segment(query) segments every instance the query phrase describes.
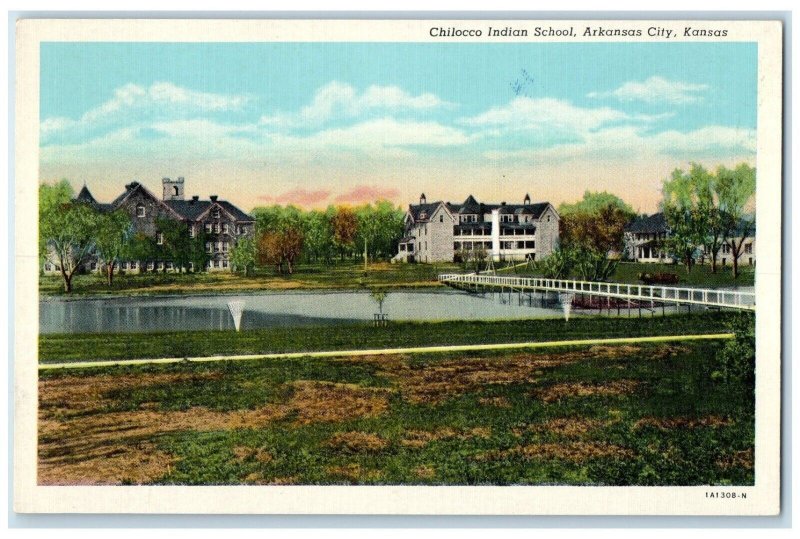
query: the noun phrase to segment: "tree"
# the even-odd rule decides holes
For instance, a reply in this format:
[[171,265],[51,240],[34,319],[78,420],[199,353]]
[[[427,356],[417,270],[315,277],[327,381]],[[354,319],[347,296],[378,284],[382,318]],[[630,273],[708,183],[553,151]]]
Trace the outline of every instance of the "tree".
[[334,211],[331,217],[331,226],[333,233],[333,242],[340,254],[340,258],[343,260],[346,253],[352,253],[358,228],[358,220],[356,214],[351,208],[343,206],[338,206]]
[[[186,223],[169,219],[158,219],[156,223],[158,231],[162,234],[163,243],[160,248],[162,254],[161,258],[172,262],[175,269],[179,272],[187,270],[192,257],[191,248],[191,240],[188,227]],[[166,273],[166,264],[163,269]]]
[[72,280],[75,274],[91,257],[95,244],[95,236],[98,212],[88,204],[71,202],[72,192],[64,180],[53,186],[44,184],[40,186],[40,213],[39,218],[40,252],[44,251],[44,257],[54,257],[64,282],[64,291],[69,294],[72,290]]
[[248,276],[256,261],[256,248],[255,241],[251,238],[246,237],[238,240],[238,241],[231,250],[230,257],[233,271],[242,271],[244,276]]
[[550,255],[549,255],[536,263],[536,267],[543,274],[545,278],[554,279],[563,279],[569,276],[573,268],[574,262],[571,251],[558,246]]
[[739,165],[733,171],[721,166],[717,172],[717,188],[721,217],[727,243],[730,248],[733,259],[732,267],[733,279],[738,278],[738,260],[742,252],[746,238],[751,235],[755,227],[755,217],[750,206],[754,202],[756,183],[756,169],[744,163]]
[[126,252],[131,236],[131,219],[127,212],[120,210],[107,213],[99,213],[96,217],[96,227],[94,232],[95,240],[95,251],[105,270],[107,283],[110,288],[113,284],[114,269]]
[[303,227],[305,240],[304,245],[308,258],[314,261],[322,261],[327,264],[331,262],[332,256],[332,231],[330,221],[324,212],[313,210],[304,215]]
[[125,244],[121,257],[122,259],[138,261],[140,272],[146,272],[146,261],[153,260],[157,255],[155,240],[141,232],[131,236]]
[[689,273],[694,263],[697,246],[703,244],[705,235],[704,222],[704,209],[700,204],[698,193],[698,180],[699,171],[693,166],[694,172],[686,173],[679,169],[674,170],[669,180],[664,181],[663,186],[662,210],[669,229],[669,233],[663,245],[681,259]]
[[632,219],[637,215],[631,206],[615,195],[607,192],[593,192],[586,190],[581,200],[573,204],[563,203],[559,205],[558,212],[561,217],[577,213],[592,214],[598,214],[600,210],[608,206],[612,206],[618,208]]

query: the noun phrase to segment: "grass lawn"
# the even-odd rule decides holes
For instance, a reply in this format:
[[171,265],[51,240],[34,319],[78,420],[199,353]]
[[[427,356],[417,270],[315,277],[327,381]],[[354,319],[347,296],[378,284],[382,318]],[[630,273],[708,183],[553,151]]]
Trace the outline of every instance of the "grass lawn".
[[293,328],[272,328],[239,332],[229,331],[206,331],[155,333],[96,334],[63,334],[39,335],[39,360],[44,362],[165,357],[180,357],[310,351],[389,348],[417,346],[504,343],[515,342],[714,333],[727,332],[726,323],[733,315],[728,312],[705,312],[701,313],[636,318],[596,317],[574,317],[568,323],[561,319],[540,319],[497,321],[393,322],[388,327],[376,328],[368,324]]
[[518,352],[328,359],[303,359],[110,368],[40,373],[38,480],[42,484],[442,484],[455,485],[506,484],[633,485],[753,485],[754,415],[752,392],[734,382],[723,383],[714,374],[722,341],[583,347]]
[[[183,294],[270,290],[359,288],[367,286],[414,288],[440,286],[436,279],[439,273],[458,271],[459,265],[446,263],[428,264],[405,264],[371,263],[366,272],[362,263],[355,263],[347,261],[330,266],[306,264],[298,266],[292,275],[277,275],[271,270],[260,270],[248,277],[228,272],[197,273],[193,274],[155,273],[115,275],[113,287],[108,287],[102,274],[77,275],[74,279],[72,296],[85,295],[122,294],[127,295],[150,294]],[[40,276],[39,290],[42,296],[63,294],[63,281],[59,275]]]
[[[691,272],[687,273],[685,266],[674,264],[620,262],[610,280],[616,282],[642,284],[637,275],[641,273],[670,273],[677,274],[679,278],[679,286],[704,287],[711,288],[737,286],[754,286],[755,268],[751,266],[739,266],[740,273],[737,279],[733,280],[731,266],[719,267],[716,273],[712,273],[709,265],[699,265],[692,268]],[[542,276],[539,271],[522,266],[503,268],[497,272],[501,275],[533,275]]]

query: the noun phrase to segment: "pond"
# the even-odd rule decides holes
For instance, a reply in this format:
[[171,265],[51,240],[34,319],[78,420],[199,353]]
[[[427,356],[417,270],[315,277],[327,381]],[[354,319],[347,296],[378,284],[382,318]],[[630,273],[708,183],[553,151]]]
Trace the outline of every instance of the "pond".
[[[374,313],[378,313],[378,303],[365,291],[344,291],[340,292],[285,292],[250,294],[177,297],[95,298],[78,299],[46,298],[40,302],[40,333],[102,333],[213,330],[234,330],[228,302],[243,301],[245,305],[241,321],[241,330],[274,327],[298,327],[331,324],[371,323]],[[543,300],[538,296],[533,297],[503,294],[474,295],[455,291],[397,291],[388,293],[383,304],[383,311],[392,321],[471,320],[489,320],[562,316],[562,311],[555,298]]]

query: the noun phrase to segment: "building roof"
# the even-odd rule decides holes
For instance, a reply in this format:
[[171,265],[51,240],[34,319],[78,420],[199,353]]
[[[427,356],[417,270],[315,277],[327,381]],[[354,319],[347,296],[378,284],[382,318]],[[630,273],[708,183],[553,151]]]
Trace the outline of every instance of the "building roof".
[[93,196],[90,192],[86,185],[84,185],[79,193],[75,199],[78,202],[83,202],[91,204],[97,204],[97,202]]
[[641,216],[637,218],[625,228],[625,232],[638,233],[662,233],[667,232],[668,228],[666,220],[662,211],[649,216]]
[[[82,200],[93,204],[102,211],[113,211],[134,191],[140,188],[159,202],[166,206],[179,216],[185,219],[194,221],[209,209],[216,202],[208,200],[160,200],[151,193],[139,182],[135,181],[125,185],[125,190],[109,204],[96,202],[85,185],[75,200]],[[235,220],[251,222],[255,219],[231,203],[223,200],[217,200],[216,204],[233,216]]]
[[[534,219],[538,219],[550,204],[547,202],[543,202],[530,204],[492,204],[480,203],[471,194],[463,203],[459,204],[438,201],[432,203],[409,205],[409,211],[415,221],[425,221],[432,215],[438,206],[443,204],[451,214],[475,214],[482,215],[490,213],[496,209],[502,214],[531,215]],[[422,213],[426,214],[426,218],[419,218]]]

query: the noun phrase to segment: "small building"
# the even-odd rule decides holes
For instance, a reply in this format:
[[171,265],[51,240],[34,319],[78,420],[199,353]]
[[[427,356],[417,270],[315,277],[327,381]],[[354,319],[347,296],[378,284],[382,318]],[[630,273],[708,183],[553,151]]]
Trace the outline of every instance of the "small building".
[[494,203],[480,203],[471,195],[461,204],[439,201],[429,203],[423,193],[418,204],[410,204],[404,220],[404,235],[399,244],[398,253],[392,261],[413,261],[425,263],[451,261],[472,253],[479,253],[496,261],[505,260],[515,261],[547,256],[557,247],[559,235],[559,214],[549,202],[532,203],[529,195],[525,196],[522,204]]
[[[671,234],[664,213],[660,212],[649,216],[640,216],[627,226],[624,233],[624,258],[642,263],[676,263],[676,257],[666,249],[665,242]],[[738,265],[753,266],[756,260],[755,249],[755,227],[746,227],[741,224],[737,229],[736,244],[741,241],[743,230],[750,228],[745,238],[739,257]],[[732,265],[734,256],[727,240],[721,247],[717,255],[717,261],[721,266]],[[695,262],[700,263],[711,263],[710,255],[706,254],[702,245],[698,245],[695,252]]]
[[649,216],[639,216],[624,229],[624,249],[623,258],[644,263],[662,263],[673,262],[674,258],[664,249],[664,243],[670,232],[664,214],[660,212]]

